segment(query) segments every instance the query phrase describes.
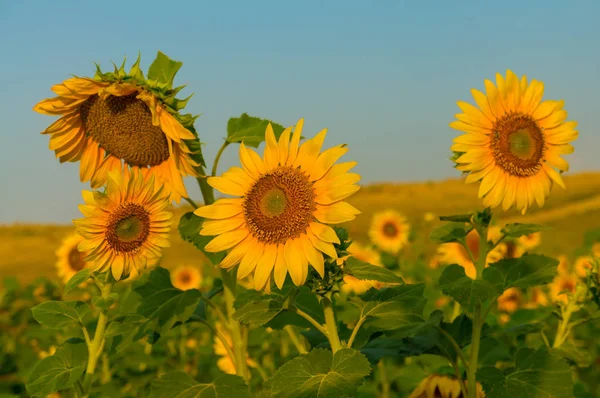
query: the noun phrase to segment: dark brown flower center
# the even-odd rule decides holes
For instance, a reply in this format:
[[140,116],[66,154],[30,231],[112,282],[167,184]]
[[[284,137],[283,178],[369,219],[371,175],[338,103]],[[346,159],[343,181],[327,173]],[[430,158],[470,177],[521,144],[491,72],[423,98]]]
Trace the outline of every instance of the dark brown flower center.
[[191,276],[189,272],[185,271],[182,271],[179,277],[180,281],[182,284],[186,284],[190,283],[191,280]]
[[81,105],[80,113],[84,129],[88,135],[92,137],[95,142],[110,154],[124,161],[128,164],[142,167],[158,165],[169,158],[169,151],[167,139],[164,133],[159,127],[152,124],[152,115],[148,107],[143,101],[136,98],[136,93],[125,96],[109,96],[105,99],[101,99],[98,95],[92,95]]
[[110,247],[119,252],[131,252],[136,250],[143,245],[150,233],[150,219],[148,211],[140,205],[132,203],[123,203],[110,216],[106,232],[106,239]]
[[313,214],[316,208],[314,200],[316,196],[312,184],[304,173],[297,169],[282,166],[262,176],[254,185],[246,196],[244,203],[244,216],[251,234],[260,241],[264,243],[276,244],[283,243],[299,236],[307,230],[309,223],[313,221]]
[[68,262],[71,269],[76,272],[81,271],[84,267],[85,269],[86,262],[84,261],[84,257],[82,253],[78,251],[77,246],[74,246],[70,251],[68,255]]
[[491,145],[496,164],[512,175],[520,177],[526,177],[534,175],[540,170],[545,148],[544,138],[541,129],[530,116],[516,113],[512,113],[505,116],[494,123]]
[[383,224],[383,233],[386,237],[393,238],[397,237],[398,233],[399,233],[399,229],[396,223],[389,221]]

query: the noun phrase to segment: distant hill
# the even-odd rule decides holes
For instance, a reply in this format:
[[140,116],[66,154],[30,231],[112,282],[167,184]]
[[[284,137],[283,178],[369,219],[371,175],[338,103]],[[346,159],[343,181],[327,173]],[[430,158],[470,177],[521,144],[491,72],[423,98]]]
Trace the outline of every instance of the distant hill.
[[[425,234],[433,226],[424,220],[423,214],[430,211],[437,215],[459,214],[483,208],[477,196],[478,184],[466,185],[461,178],[434,182],[385,184],[375,184],[364,187],[348,201],[363,212],[355,220],[345,225],[353,239],[360,242],[368,242],[367,233],[371,218],[375,212],[388,208],[396,209],[406,215],[417,236]],[[493,218],[497,221],[540,223],[553,228],[544,233],[540,250],[548,255],[569,254],[583,243],[583,235],[587,230],[600,228],[600,172],[572,174],[564,177],[567,191],[555,186],[544,208],[534,207],[525,217],[513,211],[505,213],[496,209]],[[70,226],[15,224],[0,226],[0,278],[12,274],[25,281],[33,280],[38,276],[54,276],[55,251],[64,236],[74,230]],[[191,245],[181,241],[175,227],[173,231],[172,247],[166,249],[162,265],[168,268],[184,263],[194,264],[204,261],[199,252]],[[188,205],[174,209],[178,216],[192,209]],[[432,253],[435,247],[426,243],[425,250]]]

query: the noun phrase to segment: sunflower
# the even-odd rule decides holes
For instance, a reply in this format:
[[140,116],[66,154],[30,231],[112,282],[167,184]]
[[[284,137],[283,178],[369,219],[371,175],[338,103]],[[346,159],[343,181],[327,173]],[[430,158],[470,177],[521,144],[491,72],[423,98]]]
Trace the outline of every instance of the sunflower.
[[592,244],[591,252],[594,257],[600,260],[600,242],[599,242]]
[[450,148],[455,154],[456,168],[468,174],[466,183],[481,181],[479,197],[484,199],[484,206],[496,207],[501,206],[506,211],[514,205],[524,214],[535,202],[542,208],[554,182],[564,188],[563,180],[558,172],[568,171],[570,165],[559,156],[572,153],[575,149],[568,143],[579,137],[575,128],[577,123],[573,121],[565,122],[568,113],[563,109],[564,101],[542,100],[544,84],[535,80],[528,83],[524,75],[520,81],[513,72],[508,69],[506,78],[496,73],[497,88],[490,80],[485,80],[486,94],[474,89],[471,90],[478,107],[459,100],[458,105],[463,113],[456,115],[457,120],[450,123],[450,127],[467,133],[454,139],[454,145]]
[[[355,242],[353,242],[347,249],[351,256],[359,260],[378,266],[383,266],[381,262],[381,257],[379,253],[371,247],[365,246]],[[344,275],[344,284],[341,289],[346,292],[353,292],[357,294],[363,293],[372,287],[379,288],[383,286],[380,282],[367,280],[362,280],[350,275]]]
[[374,244],[383,250],[391,253],[396,254],[408,243],[410,231],[410,226],[404,216],[398,212],[392,209],[377,213],[373,216],[370,228],[368,233],[371,240]]
[[581,278],[586,278],[588,274],[588,270],[592,271],[593,267],[593,263],[594,261],[592,257],[588,256],[581,256],[576,259],[575,264],[575,273]]
[[578,279],[575,274],[567,273],[563,273],[555,277],[553,281],[550,285],[550,294],[552,301],[557,302],[568,303],[568,298],[567,293],[573,294],[575,291],[578,283]]
[[77,248],[79,244],[83,239],[83,237],[77,233],[73,233],[65,238],[56,252],[58,259],[56,265],[58,275],[65,284],[78,272],[90,265],[84,258],[86,253],[81,253]]
[[[429,376],[422,381],[408,398],[467,398],[463,397],[459,380],[455,378],[443,375],[438,375],[434,374]],[[477,398],[482,398],[486,397],[481,386],[478,382],[476,385],[477,394]]]
[[436,215],[434,213],[430,212],[426,212],[424,215],[424,221],[428,222],[432,222],[436,219]]
[[541,233],[539,232],[535,232],[535,233],[524,235],[518,238],[518,241],[525,251],[530,250],[536,247],[540,244],[541,240]]
[[557,266],[557,272],[559,275],[564,274],[568,274],[570,273],[570,269],[569,260],[566,255],[559,255],[556,260],[559,260],[559,264]]
[[202,280],[202,276],[198,268],[188,265],[184,265],[176,267],[171,276],[173,286],[181,290],[186,290],[195,289],[199,288]]
[[[179,100],[174,97],[182,87],[172,88],[172,81],[181,64],[170,60],[163,54],[159,52],[157,59],[150,68],[147,80],[139,68],[139,57],[128,74],[124,70],[124,65],[113,73],[102,73],[99,68],[94,78],[72,77],[50,88],[58,97],[46,99],[35,105],[34,110],[42,114],[63,116],[41,133],[50,135],[49,145],[61,162],[80,162],[80,178],[82,182],[90,181],[93,190],[105,184],[109,172],[129,167],[141,170],[146,180],[153,175],[158,183],[163,184],[173,200],[179,202],[182,197],[188,197],[183,181],[183,176],[197,176],[197,168],[203,160],[188,145],[197,141],[192,125],[194,118],[190,115],[181,115],[177,112],[184,107],[187,100]],[[172,67],[168,71],[159,69],[161,62]],[[156,76],[169,75],[166,83]]]
[[160,256],[162,248],[169,246],[169,238],[172,221],[172,213],[166,211],[170,205],[168,194],[163,191],[162,187],[157,189],[153,177],[146,181],[142,174],[134,170],[130,172],[126,168],[124,173],[118,172],[109,172],[105,193],[98,192],[83,191],[83,198],[86,204],[78,206],[86,218],[74,220],[77,231],[85,238],[77,248],[82,251],[90,251],[85,260],[92,262],[93,270],[102,272],[110,268],[115,280],[126,279],[133,267],[139,274],[150,264],[154,264]]
[[336,224],[353,220],[359,211],[343,200],[358,190],[359,175],[347,172],[357,164],[353,162],[334,164],[348,149],[344,144],[320,152],[327,130],[323,130],[313,138],[299,145],[303,122],[300,118],[290,140],[291,128],[286,129],[277,140],[270,124],[266,128],[264,158],[241,143],[239,153],[242,167],[233,167],[222,176],[208,178],[208,184],[225,194],[242,197],[218,199],[214,204],[197,209],[194,214],[211,220],[204,222],[200,234],[208,236],[217,235],[204,249],[209,252],[217,252],[232,249],[219,265],[224,268],[231,268],[239,263],[238,279],[242,279],[254,272],[254,287],[258,290],[264,289],[273,275],[278,288],[282,287],[288,271],[294,284],[300,286],[307,280],[309,262],[322,278],[324,274],[324,253],[333,259],[338,258],[333,243],[340,243],[334,229],[325,224]]
[[[463,267],[467,276],[474,279],[476,276],[476,267],[469,255],[469,253],[462,244],[454,242],[449,243],[444,243],[438,246],[436,257],[441,264],[457,264]],[[472,254],[475,261],[479,258],[480,248],[479,235],[477,231],[473,229],[466,235],[466,245]],[[486,260],[486,266],[502,259],[506,252],[506,248],[503,244],[499,244],[493,250],[488,253]],[[491,227],[488,231],[488,240],[496,241],[499,237],[499,228]]]
[[514,312],[521,306],[522,300],[522,295],[520,289],[512,287],[508,289],[499,297],[497,301],[498,309],[505,312],[510,313]]
[[548,300],[547,296],[544,292],[541,287],[533,287],[530,291],[530,297],[527,303],[522,307],[532,309],[542,306],[543,307],[548,305]]
[[499,244],[500,249],[502,252],[502,257],[507,259],[518,258],[522,256],[525,252],[525,250],[518,240],[507,240]]

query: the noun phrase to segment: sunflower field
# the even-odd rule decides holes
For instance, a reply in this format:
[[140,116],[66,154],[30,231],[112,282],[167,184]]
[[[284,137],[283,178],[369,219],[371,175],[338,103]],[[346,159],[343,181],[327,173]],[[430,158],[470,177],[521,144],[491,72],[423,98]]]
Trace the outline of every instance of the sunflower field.
[[[94,76],[73,76],[51,87],[54,96],[36,103],[34,112],[56,117],[42,133],[59,161],[78,163],[80,180],[86,184],[73,232],[57,231],[62,243],[54,248],[57,275],[27,281],[8,276],[0,286],[0,398],[17,397],[173,397],[264,398],[291,397],[530,398],[592,398],[600,395],[600,230],[589,229],[584,244],[568,253],[556,253],[558,230],[525,218],[545,206],[550,197],[570,188],[561,175],[570,168],[563,156],[573,154],[577,122],[569,120],[564,102],[544,98],[544,83],[508,71],[484,82],[484,90],[471,89],[473,102],[458,101],[459,112],[449,126],[458,131],[449,152],[455,168],[463,174],[471,208],[455,215],[429,210],[410,214],[395,206],[383,207],[354,200],[361,186],[346,144],[322,148],[328,130],[306,131],[301,117],[292,127],[245,113],[224,123],[225,136],[221,148],[204,146],[194,126],[197,116],[184,112],[189,98],[181,98],[174,78],[183,64],[159,52],[147,71],[140,70],[140,59],[107,71],[97,66]],[[164,252],[184,246],[193,255],[175,266],[164,266]],[[219,161],[226,150],[239,153],[239,166],[219,170]],[[190,198],[183,179],[197,180],[202,198]],[[354,219],[366,210],[371,216],[359,226]],[[215,162],[207,166],[203,153],[214,153]]]

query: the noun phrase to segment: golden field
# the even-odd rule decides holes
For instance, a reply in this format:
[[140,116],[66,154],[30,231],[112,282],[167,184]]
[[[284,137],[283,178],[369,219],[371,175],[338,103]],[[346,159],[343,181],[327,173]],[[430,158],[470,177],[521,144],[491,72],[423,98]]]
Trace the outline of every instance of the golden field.
[[[367,233],[371,217],[376,211],[392,208],[404,213],[414,229],[417,239],[421,241],[433,225],[422,218],[427,211],[437,215],[457,214],[482,207],[477,195],[478,184],[467,185],[460,179],[450,179],[445,181],[413,183],[375,184],[366,186],[347,201],[362,211],[356,220],[346,225],[352,239],[362,242],[367,242]],[[538,223],[553,228],[543,233],[542,243],[538,250],[548,255],[569,254],[582,245],[585,232],[591,229],[600,228],[600,172],[570,174],[564,177],[567,191],[556,186],[543,209],[535,207],[523,216],[512,211],[505,213],[497,209],[494,213],[496,222],[513,222]],[[14,275],[26,283],[40,276],[55,277],[55,251],[62,239],[75,229],[67,225],[15,224],[0,226],[0,278]],[[172,268],[180,264],[193,264],[198,262],[201,255],[192,245],[181,240],[178,236],[177,228],[173,228],[172,247],[165,250],[162,266]],[[181,206],[175,210],[177,219],[183,213],[191,210],[191,206]],[[435,245],[426,245],[426,250],[432,251]]]

